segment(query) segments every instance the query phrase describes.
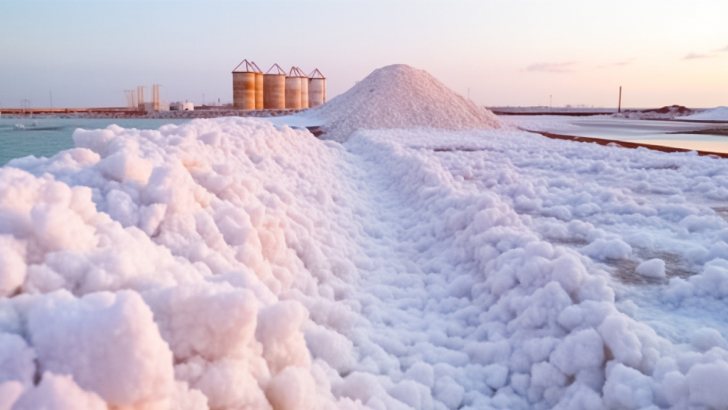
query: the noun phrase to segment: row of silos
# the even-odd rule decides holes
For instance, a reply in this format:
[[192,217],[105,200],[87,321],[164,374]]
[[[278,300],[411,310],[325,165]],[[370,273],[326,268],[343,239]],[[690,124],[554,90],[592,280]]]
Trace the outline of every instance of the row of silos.
[[314,70],[309,77],[299,68],[293,66],[288,74],[279,66],[275,63],[265,75],[255,63],[244,60],[233,71],[233,100],[235,109],[244,110],[277,109],[299,109],[313,107],[324,104],[326,100],[325,85],[325,78],[318,69]]

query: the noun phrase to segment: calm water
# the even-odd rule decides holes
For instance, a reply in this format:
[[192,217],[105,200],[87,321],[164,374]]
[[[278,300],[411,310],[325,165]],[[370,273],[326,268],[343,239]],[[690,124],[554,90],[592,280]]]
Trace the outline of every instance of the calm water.
[[525,129],[545,131],[572,136],[596,138],[654,145],[717,152],[728,153],[728,137],[719,135],[691,134],[689,131],[721,129],[728,128],[728,122],[718,123],[708,123],[677,121],[644,120],[611,118],[603,116],[591,117],[522,116],[504,116],[510,122]]
[[728,137],[715,135],[689,134],[683,132],[707,129],[726,128],[728,124],[713,124],[673,121],[637,120],[610,118],[606,119],[598,118],[585,118],[572,120],[571,123],[580,127],[579,129],[559,132],[568,135],[597,138],[666,146],[689,149],[728,153]]
[[[94,119],[72,118],[67,119],[59,118],[9,118],[3,115],[0,119],[0,166],[4,166],[12,159],[32,155],[38,157],[50,157],[63,150],[69,149],[74,147],[72,135],[76,128],[93,129],[105,128],[109,125],[116,124],[125,128],[150,129],[157,129],[163,125],[171,123],[180,124],[190,120],[156,119],[137,118],[133,119]],[[25,128],[15,127],[19,124]]]
[[[184,119],[149,119],[145,118],[125,119],[41,118],[10,118],[4,115],[0,120],[0,166],[4,166],[12,159],[32,155],[38,157],[50,157],[63,150],[74,148],[72,134],[76,128],[93,129],[105,128],[109,125],[116,124],[124,128],[155,129],[170,123],[179,124],[189,121]],[[579,136],[602,138],[719,152],[728,152],[728,137],[707,135],[682,134],[682,132],[704,128],[716,128],[716,124],[701,124],[678,122],[591,118],[574,118],[570,123],[580,126],[577,130],[558,130],[557,133]]]

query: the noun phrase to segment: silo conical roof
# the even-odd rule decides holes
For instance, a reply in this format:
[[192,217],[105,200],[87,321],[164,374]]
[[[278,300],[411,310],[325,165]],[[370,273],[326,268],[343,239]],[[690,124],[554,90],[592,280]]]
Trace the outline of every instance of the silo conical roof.
[[268,75],[286,75],[286,72],[277,64],[273,64],[269,70],[264,74]]
[[243,61],[234,68],[232,72],[245,72],[262,73],[262,72],[258,66],[253,62],[246,59],[243,60]]
[[313,78],[324,79],[327,77],[324,77],[322,73],[316,68],[308,75],[308,78]]
[[295,69],[296,75],[299,77],[303,78],[307,78],[308,77],[302,69],[298,67],[294,67],[291,69]]

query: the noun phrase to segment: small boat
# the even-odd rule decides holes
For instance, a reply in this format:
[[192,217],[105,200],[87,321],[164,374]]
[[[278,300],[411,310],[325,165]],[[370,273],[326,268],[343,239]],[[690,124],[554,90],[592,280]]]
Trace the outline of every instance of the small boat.
[[25,130],[25,126],[22,124],[15,124],[14,127],[14,129],[19,130]]

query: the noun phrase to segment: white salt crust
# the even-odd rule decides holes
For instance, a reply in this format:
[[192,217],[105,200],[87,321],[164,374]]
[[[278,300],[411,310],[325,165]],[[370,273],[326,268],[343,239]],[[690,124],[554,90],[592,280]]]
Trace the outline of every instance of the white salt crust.
[[719,205],[728,199],[728,170],[724,160],[552,140],[512,129],[460,130],[400,129],[352,131],[345,143],[318,140],[308,132],[255,119],[224,118],[142,131],[117,127],[74,133],[76,147],[48,159],[17,158],[0,172],[0,409],[64,408],[201,409],[558,409],[721,408],[727,401],[728,356],[726,334],[728,283],[728,227]]

